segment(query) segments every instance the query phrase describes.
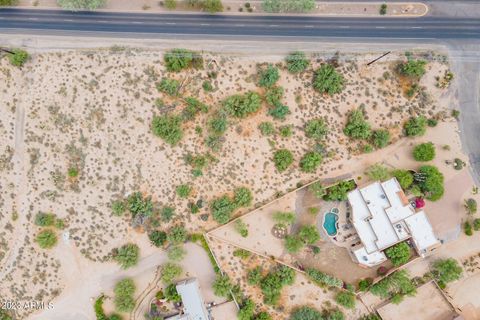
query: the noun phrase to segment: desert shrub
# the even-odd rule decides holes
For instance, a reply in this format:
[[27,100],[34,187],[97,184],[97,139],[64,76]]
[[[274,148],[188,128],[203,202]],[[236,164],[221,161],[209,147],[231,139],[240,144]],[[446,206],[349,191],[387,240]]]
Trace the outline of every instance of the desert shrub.
[[404,295],[413,296],[416,294],[416,288],[413,282],[409,279],[408,274],[406,270],[400,270],[393,273],[370,287],[370,292],[375,295],[385,299],[390,298],[397,297],[396,302],[400,303]]
[[116,310],[120,312],[129,312],[133,310],[135,306],[134,291],[135,293],[135,285],[133,280],[129,278],[125,278],[117,283],[114,288],[114,292],[115,296],[114,298],[114,302]]
[[306,123],[305,128],[305,135],[309,138],[316,139],[314,140],[319,140],[323,139],[328,132],[328,128],[324,120],[320,118],[316,119],[310,120]]
[[320,234],[319,234],[315,225],[311,225],[307,226],[303,226],[299,229],[298,234],[298,236],[301,240],[303,242],[306,244],[313,244],[319,240],[320,240]]
[[248,228],[246,224],[240,219],[235,221],[234,226],[235,230],[243,237],[247,237],[248,235]]
[[214,89],[214,88],[211,82],[206,80],[202,83],[202,87],[204,91],[209,92],[213,91]]
[[289,320],[323,320],[324,318],[321,312],[316,309],[313,308],[308,306],[303,306],[297,308],[293,310],[290,316]]
[[325,195],[326,191],[323,185],[318,181],[317,181],[313,183],[308,187],[310,191],[314,194],[316,198],[321,199]]
[[377,130],[373,131],[372,136],[372,144],[377,148],[383,148],[387,146],[389,144],[390,140],[390,135],[389,131],[384,129],[379,129],[381,130]]
[[118,216],[122,216],[126,210],[126,205],[124,201],[120,200],[116,200],[111,203],[111,208],[113,215]]
[[373,281],[371,278],[366,278],[361,280],[360,280],[358,284],[359,290],[364,292],[368,290],[371,285]]
[[274,67],[274,66],[270,64],[264,69],[259,71],[258,76],[259,79],[258,84],[261,87],[271,87],[279,80],[280,76],[278,68]]
[[148,235],[150,242],[157,247],[161,247],[166,243],[167,239],[167,235],[165,232],[157,230],[151,231]]
[[293,224],[296,220],[296,216],[294,212],[280,212],[280,211],[274,213],[273,218],[275,222],[280,224],[289,225]]
[[261,105],[261,101],[260,96],[256,93],[251,91],[242,95],[238,94],[237,95],[233,95],[224,100],[223,104],[226,112],[232,116],[239,118],[244,118],[253,113],[259,110]]
[[182,270],[181,266],[177,265],[178,264],[168,262],[163,265],[161,271],[160,278],[164,284],[171,284],[174,280],[174,279],[178,277],[182,274],[183,270]]
[[470,198],[466,200],[465,199],[464,206],[468,214],[473,214],[477,212],[477,203],[475,199],[471,198]]
[[188,198],[190,195],[192,191],[192,187],[186,184],[182,184],[176,187],[176,194],[181,198]]
[[260,265],[248,271],[247,276],[247,283],[251,285],[255,285],[259,284],[262,278],[262,275],[263,271]]
[[240,307],[237,317],[238,320],[251,320],[255,319],[254,316],[255,310],[255,306],[254,302],[250,299],[247,299]]
[[173,79],[166,78],[162,78],[162,80],[158,83],[157,84],[157,90],[161,92],[165,93],[171,96],[173,96],[177,95],[178,89],[180,88],[180,84],[177,80]]
[[229,297],[230,295],[230,290],[231,290],[233,286],[228,276],[226,275],[221,275],[217,274],[217,276],[212,286],[215,295],[221,297]]
[[289,235],[285,237],[284,244],[286,250],[290,253],[296,253],[300,251],[304,246],[304,244],[302,240],[296,235]]
[[406,136],[411,136],[411,137],[424,135],[426,131],[427,122],[426,118],[422,116],[417,116],[419,117],[413,117],[408,120],[404,125],[404,129]]
[[141,192],[134,192],[127,197],[127,205],[128,209],[132,215],[132,217],[134,217],[138,215],[141,215],[147,217],[152,215],[153,211],[153,204],[151,200],[151,197],[146,197],[144,198]]
[[452,258],[446,259],[441,259],[434,262],[432,267],[432,271],[433,275],[438,282],[445,285],[448,283],[458,280],[461,276],[463,271],[462,268],[456,260]]
[[198,54],[192,51],[185,49],[180,49],[176,48],[168,51],[164,55],[164,62],[166,67],[168,71],[178,72],[185,69],[192,67],[199,67],[199,68],[203,67],[203,61],[202,57]]
[[222,134],[226,131],[228,124],[228,123],[227,119],[225,115],[221,113],[216,113],[208,122],[208,130],[216,135],[220,135]]
[[348,118],[346,126],[343,130],[344,134],[351,138],[358,139],[368,139],[371,135],[371,128],[369,123],[365,121],[364,115],[362,110],[357,109],[350,111]]
[[428,142],[426,143],[422,143],[415,146],[413,150],[413,156],[416,161],[420,161],[424,162],[433,160],[435,156],[435,147],[432,142]]
[[203,0],[202,2],[202,6],[207,12],[211,13],[222,12],[223,10],[223,6],[221,0]]
[[318,285],[322,286],[342,288],[343,286],[343,281],[333,276],[331,276],[327,274],[313,268],[308,268],[306,271],[307,276],[314,282]]
[[[14,6],[18,4],[18,0],[0,0],[0,7],[3,6]],[[2,317],[3,315],[1,311],[0,312],[0,320],[5,320]]]
[[426,194],[426,199],[433,201],[439,200],[444,194],[444,177],[442,173],[434,166],[427,165],[420,167],[419,171],[415,177],[415,179],[422,192]]
[[165,7],[168,9],[172,10],[176,8],[177,4],[176,0],[165,0]]
[[182,114],[184,119],[187,120],[193,120],[200,112],[203,113],[207,113],[209,109],[209,107],[208,106],[197,99],[192,97],[188,97],[184,99],[186,106],[183,111]]
[[119,264],[122,269],[126,269],[135,266],[138,262],[140,253],[140,249],[137,245],[132,243],[128,243],[117,249],[116,252],[113,257],[115,261]]
[[478,218],[476,219],[474,219],[473,222],[473,228],[475,231],[479,231],[480,229],[480,219]]
[[212,201],[210,206],[211,208],[213,219],[222,224],[223,224],[229,221],[231,215],[236,208],[233,202],[228,196],[225,195],[221,197]]
[[375,180],[384,181],[390,178],[390,173],[388,169],[384,166],[380,164],[374,164],[367,169],[365,173],[370,178],[368,179]]
[[287,115],[291,113],[289,107],[281,103],[278,103],[274,106],[269,108],[268,113],[271,116],[276,119],[281,120],[285,120]]
[[284,125],[279,127],[279,132],[280,136],[285,138],[293,136],[292,125]]
[[247,250],[238,248],[240,249],[233,250],[233,256],[238,257],[242,259],[245,259],[250,257],[251,256],[251,252]]
[[335,69],[332,65],[328,64],[324,64],[319,68],[315,72],[313,83],[313,88],[320,93],[326,93],[329,95],[333,95],[342,91],[344,87],[344,77],[339,73]]
[[171,228],[167,234],[167,239],[170,243],[175,245],[183,243],[187,241],[188,235],[186,229],[181,225],[176,225]]
[[391,261],[394,266],[399,266],[408,262],[411,256],[410,248],[409,247],[407,243],[403,242],[401,242],[385,250],[385,253],[387,256]]
[[293,155],[290,150],[284,149],[280,149],[276,151],[275,150],[273,157],[273,161],[276,168],[279,172],[282,172],[286,170],[293,162]]
[[376,313],[372,313],[372,314],[365,315],[359,318],[358,320],[382,320]]
[[165,206],[161,208],[159,212],[160,218],[163,222],[168,222],[172,220],[172,219],[175,215],[175,209],[172,207],[169,206]]
[[78,177],[79,173],[79,171],[77,167],[73,166],[71,167],[69,167],[67,171],[67,175],[71,178],[75,178]]
[[264,303],[271,305],[275,305],[278,301],[280,297],[282,288],[287,285],[292,285],[295,279],[295,272],[291,269],[285,266],[281,266],[270,272],[262,279],[260,283],[260,287],[264,296]]
[[303,13],[311,11],[315,8],[315,0],[262,0],[262,9],[267,12],[272,13],[286,12],[299,13]]
[[51,229],[41,230],[40,233],[36,236],[35,240],[41,248],[45,249],[49,249],[55,246],[57,242],[57,237],[54,231],[50,230]]
[[234,204],[236,208],[250,206],[253,199],[251,192],[248,188],[244,187],[239,187],[234,190]]
[[259,313],[255,316],[254,320],[272,320],[272,318],[267,312],[263,311]]
[[272,87],[267,88],[265,94],[265,100],[267,104],[271,106],[275,106],[281,103],[281,100],[283,96],[284,92],[284,91],[283,87],[276,86],[272,86]]
[[340,305],[348,309],[352,309],[355,308],[355,303],[356,301],[355,294],[351,292],[345,291],[340,291],[336,294],[335,299],[335,301]]
[[307,58],[305,54],[305,53],[297,51],[290,54],[286,57],[287,70],[291,73],[298,73],[302,72],[309,66],[310,62]]
[[467,220],[464,224],[464,231],[467,236],[472,236],[473,234],[472,226],[470,222],[468,221]]
[[426,71],[425,70],[426,61],[422,60],[417,60],[413,59],[410,55],[407,55],[407,61],[399,64],[398,66],[398,70],[400,74],[410,77],[415,78],[420,78],[424,75]]
[[315,171],[322,162],[323,159],[321,154],[317,152],[313,151],[309,152],[308,152],[301,158],[300,163],[300,169],[304,172],[310,173]]
[[383,3],[385,4],[381,4],[380,9],[379,11],[380,15],[385,15],[387,12],[387,4]]
[[412,173],[407,170],[397,169],[392,171],[392,175],[396,178],[402,188],[402,189],[406,190],[407,189],[412,185],[414,181],[414,177]]
[[263,122],[259,124],[259,127],[258,127],[262,135],[266,136],[271,135],[275,133],[275,129],[272,123],[270,122]]
[[164,293],[167,300],[167,301],[176,302],[181,302],[181,297],[178,293],[178,292],[174,283],[170,283],[165,289],[165,291]]
[[181,127],[181,119],[179,116],[166,114],[161,116],[154,116],[151,125],[153,134],[161,138],[168,143],[173,146],[177,144],[181,140],[183,136],[183,131]]
[[347,200],[347,193],[351,191],[355,188],[355,182],[352,180],[345,180],[327,188],[324,196],[323,199],[329,201],[343,201]]
[[43,227],[53,226],[55,222],[56,218],[54,214],[50,213],[46,213],[40,212],[36,214],[35,219],[35,225]]
[[185,249],[180,246],[176,245],[176,246],[171,247],[168,252],[168,258],[171,260],[175,261],[179,261],[183,259],[187,253]]
[[63,9],[75,11],[84,9],[87,10],[94,10],[104,6],[105,4],[105,0],[57,0],[57,2]]

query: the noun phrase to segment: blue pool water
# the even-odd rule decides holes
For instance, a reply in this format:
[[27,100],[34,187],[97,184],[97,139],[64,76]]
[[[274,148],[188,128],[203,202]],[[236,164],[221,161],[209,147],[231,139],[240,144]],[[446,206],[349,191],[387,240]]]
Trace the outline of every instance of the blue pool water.
[[324,228],[327,232],[329,236],[335,236],[337,233],[336,222],[337,224],[338,217],[335,213],[329,212],[325,214],[323,226]]

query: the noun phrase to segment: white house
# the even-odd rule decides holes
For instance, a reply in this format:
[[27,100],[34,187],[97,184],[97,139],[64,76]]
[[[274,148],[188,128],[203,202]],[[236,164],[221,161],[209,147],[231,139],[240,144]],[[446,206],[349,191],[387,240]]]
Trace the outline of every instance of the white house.
[[190,278],[177,283],[176,288],[178,293],[181,297],[182,302],[183,306],[183,313],[171,317],[167,320],[211,320],[210,314],[207,309],[202,295],[200,289],[198,281],[196,278]]
[[393,178],[383,182],[376,182],[362,188],[358,188],[348,193],[348,200],[352,209],[350,218],[363,245],[352,248],[351,252],[359,264],[370,267],[380,264],[388,259],[382,251],[400,242],[411,239],[418,254],[422,257],[440,244],[424,211],[417,211],[409,202],[397,180]]

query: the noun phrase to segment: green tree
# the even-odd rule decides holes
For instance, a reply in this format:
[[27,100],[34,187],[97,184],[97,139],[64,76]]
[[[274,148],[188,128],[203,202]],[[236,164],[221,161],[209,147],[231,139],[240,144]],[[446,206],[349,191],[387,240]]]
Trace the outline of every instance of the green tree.
[[299,73],[305,71],[308,67],[310,63],[305,54],[305,53],[298,51],[297,51],[290,54],[286,57],[287,70],[291,73],[296,74],[294,73]]
[[298,236],[305,244],[313,244],[320,240],[320,234],[319,234],[315,225],[310,225],[306,226],[303,226],[299,229]]
[[335,301],[340,305],[348,309],[354,309],[356,300],[355,295],[354,293],[347,291],[340,291],[336,294],[335,299]]
[[238,94],[237,95],[233,95],[224,100],[223,104],[225,109],[227,113],[235,117],[240,118],[244,118],[251,114],[252,114],[259,110],[261,105],[261,101],[260,96],[256,93],[251,91],[242,95]]
[[266,136],[271,135],[275,133],[275,129],[272,123],[270,122],[263,122],[261,123],[260,123],[259,127],[258,127],[262,135]]
[[258,285],[260,282],[262,278],[262,275],[263,271],[261,266],[258,266],[248,271],[247,276],[247,283],[250,285]]
[[463,271],[457,260],[450,258],[446,259],[441,259],[434,262],[432,267],[432,271],[434,276],[441,284],[445,285],[450,282],[457,281],[461,276]]
[[265,100],[268,105],[272,106],[276,106],[280,104],[281,104],[281,100],[283,96],[284,92],[284,91],[283,87],[277,86],[271,86],[273,87],[266,88],[265,96]]
[[264,296],[264,303],[272,305],[275,305],[278,301],[280,297],[283,286],[290,285],[294,283],[295,277],[295,272],[291,269],[285,266],[281,266],[270,272],[262,279],[260,283],[260,287]]
[[275,150],[273,157],[273,161],[276,168],[279,172],[282,172],[286,170],[293,162],[293,155],[290,150],[284,149],[280,149],[276,151]]
[[186,184],[182,184],[176,187],[176,191],[177,195],[181,198],[188,198],[190,195],[192,191],[192,187]]
[[[161,92],[165,93],[171,96],[176,96],[178,91],[180,87],[180,84],[178,80],[166,78],[162,78],[162,80],[158,83],[157,84],[157,90]],[[169,0],[172,1],[176,1],[174,0]]]
[[464,231],[467,236],[472,236],[473,234],[472,225],[469,221],[465,221],[464,226]]
[[355,182],[352,180],[345,180],[327,188],[326,191],[325,195],[322,199],[329,201],[343,201],[347,200],[347,193],[351,191],[355,188]]
[[165,291],[164,293],[167,300],[167,301],[176,302],[181,302],[181,297],[178,293],[178,292],[174,283],[170,283],[165,289]]
[[365,173],[367,173],[366,174],[370,180],[380,181],[384,181],[390,178],[390,174],[387,168],[384,166],[380,164],[374,164],[367,169]]
[[392,171],[392,175],[396,178],[402,188],[402,189],[406,190],[407,189],[412,185],[414,181],[414,177],[412,173],[407,170],[397,169]]
[[202,3],[203,8],[208,12],[211,13],[222,12],[223,10],[223,6],[221,0],[203,0]]
[[138,262],[140,253],[140,249],[137,245],[132,243],[128,243],[117,249],[116,252],[113,257],[115,261],[119,264],[122,269],[126,269],[135,266]]
[[432,142],[428,142],[426,143],[422,143],[415,146],[413,150],[413,156],[416,161],[420,161],[424,162],[433,160],[435,156],[435,147],[433,143]]
[[259,78],[258,85],[261,87],[270,87],[274,86],[277,81],[279,80],[280,76],[278,68],[275,67],[271,64],[270,64],[264,69],[259,70],[258,77]]
[[305,135],[309,138],[316,139],[314,140],[319,140],[323,139],[328,132],[328,128],[324,120],[320,118],[316,119],[313,119],[308,121],[305,126]]
[[471,198],[470,198],[466,200],[465,199],[464,206],[468,214],[473,214],[477,212],[477,203],[475,199]]
[[217,276],[212,286],[214,291],[214,295],[221,297],[229,297],[230,295],[230,291],[232,288],[232,284],[228,276],[227,275],[223,275],[217,274]]
[[315,72],[313,82],[313,88],[320,93],[326,93],[329,95],[333,95],[342,91],[344,87],[344,77],[339,73],[335,69],[332,65],[328,64],[324,64],[319,68]]
[[380,6],[380,10],[379,11],[380,15],[385,15],[387,12],[387,4],[383,3],[385,4],[383,4]]
[[404,125],[404,129],[406,136],[414,137],[415,136],[421,136],[425,134],[427,125],[427,121],[425,117],[421,116],[417,116],[419,117],[413,117],[408,120]]
[[183,272],[182,268],[178,265],[177,264],[168,262],[163,265],[161,271],[160,278],[164,284],[170,284],[173,282],[175,278],[179,277],[182,273]]
[[379,296],[384,299],[396,297],[394,303],[400,303],[405,295],[410,296],[414,296],[416,293],[416,287],[408,276],[407,271],[403,269],[395,272],[370,287],[370,292],[375,295]]
[[185,249],[182,247],[178,245],[171,247],[168,252],[168,258],[173,261],[178,261],[183,260],[183,259],[187,253]]
[[360,280],[358,284],[359,290],[363,292],[367,291],[371,285],[373,281],[372,278],[366,278],[361,280]]
[[166,243],[167,239],[167,235],[165,232],[157,230],[153,230],[155,231],[150,232],[148,236],[151,243],[157,247],[161,247]]
[[306,271],[307,276],[314,282],[318,285],[323,286],[339,288],[343,288],[344,283],[342,280],[335,277],[329,275],[313,268],[308,268]]
[[117,311],[122,312],[129,312],[133,310],[135,306],[134,291],[135,293],[135,284],[133,280],[129,278],[125,278],[117,283],[114,288],[114,295],[115,293],[114,301],[115,307]]
[[412,59],[410,55],[408,56],[407,57],[407,61],[399,64],[398,69],[399,73],[405,76],[411,77],[414,78],[420,78],[424,75],[426,71],[425,70],[426,61],[422,60],[418,60]]
[[105,0],[57,0],[58,3],[63,9],[75,11],[80,10],[86,9],[87,10],[95,10],[105,5]]
[[36,214],[35,219],[35,225],[43,227],[53,226],[55,222],[56,218],[54,214],[50,213],[46,213],[40,212]]
[[161,116],[154,116],[152,122],[152,130],[155,135],[161,138],[168,143],[173,146],[177,144],[181,140],[183,136],[183,131],[181,127],[181,119],[179,116],[166,114]]
[[238,320],[253,320],[254,318],[255,309],[255,305],[251,299],[247,299],[241,306],[239,311],[237,317]]
[[248,235],[248,226],[240,219],[235,221],[234,226],[235,230],[243,237],[247,237]]
[[324,320],[324,318],[321,313],[321,312],[316,309],[313,308],[308,306],[303,306],[298,308],[294,309],[290,316],[289,320]]
[[236,208],[233,202],[228,196],[225,195],[221,197],[212,201],[210,206],[211,208],[213,219],[222,224],[227,223],[230,219],[231,215]]
[[385,250],[385,253],[387,256],[391,261],[394,266],[399,266],[403,264],[404,264],[410,260],[411,254],[410,249],[407,243],[403,242],[401,242]]
[[296,253],[300,251],[304,246],[304,244],[302,240],[296,235],[289,235],[287,236],[286,236],[284,241],[285,249],[290,253]]
[[28,61],[30,57],[27,51],[20,49],[15,49],[11,50],[14,54],[8,54],[8,56],[9,60],[12,65],[17,67],[21,67]]
[[150,197],[146,197],[144,198],[141,192],[135,192],[131,194],[130,194],[127,199],[127,206],[133,217],[140,215],[147,217],[152,215],[153,211],[153,204]]
[[326,192],[326,191],[323,185],[318,181],[317,181],[313,183],[308,187],[310,191],[314,194],[316,198],[321,199],[322,199]]
[[344,134],[352,138],[357,139],[368,139],[371,135],[371,128],[369,123],[365,121],[364,115],[362,110],[357,109],[350,111],[348,118],[346,126],[343,130]]
[[172,10],[176,8],[177,4],[176,0],[165,0],[165,7],[168,9]]
[[186,229],[181,225],[176,225],[171,228],[167,234],[167,239],[171,244],[176,245],[184,243],[187,240],[188,236]]
[[263,311],[259,313],[255,316],[254,320],[272,320],[272,318],[267,312]]
[[184,49],[180,49],[176,48],[168,51],[164,55],[164,60],[167,71],[178,72],[184,69],[187,69],[193,66],[202,66],[203,62],[202,57],[198,54],[190,50]]
[[315,171],[322,162],[323,159],[321,154],[317,152],[313,151],[309,152],[308,152],[301,158],[300,163],[300,168],[303,172],[310,173]]
[[285,120],[287,115],[291,113],[289,107],[281,103],[277,103],[277,104],[270,108],[269,107],[268,114],[271,116],[276,119],[281,120]]
[[250,206],[253,199],[252,193],[251,192],[248,188],[244,187],[239,187],[234,190],[234,203],[235,207],[239,208],[240,207],[246,207]]
[[388,130],[382,129],[377,130],[373,131],[372,136],[372,144],[377,148],[383,148],[387,146],[389,144],[390,140],[390,134]]
[[40,247],[44,249],[48,249],[52,248],[56,245],[57,241],[57,237],[54,231],[50,230],[51,229],[41,230],[40,232],[36,237],[36,241]]
[[426,199],[433,201],[439,200],[444,194],[444,177],[442,173],[436,167],[428,165],[420,167],[418,177],[418,184],[422,192],[426,194]]

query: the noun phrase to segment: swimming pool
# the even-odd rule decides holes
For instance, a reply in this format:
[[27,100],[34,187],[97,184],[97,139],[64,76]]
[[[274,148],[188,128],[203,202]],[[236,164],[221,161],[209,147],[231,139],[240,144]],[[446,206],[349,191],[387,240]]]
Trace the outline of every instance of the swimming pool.
[[323,226],[324,228],[327,232],[329,236],[335,236],[337,233],[337,222],[338,218],[337,214],[333,213],[334,210],[332,208],[331,212],[329,212],[325,213]]

